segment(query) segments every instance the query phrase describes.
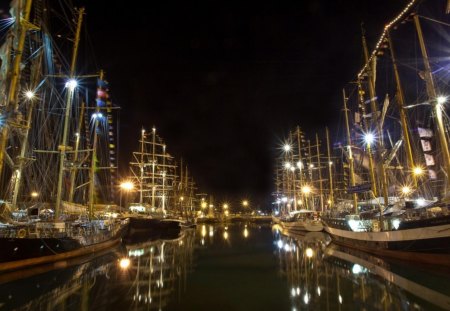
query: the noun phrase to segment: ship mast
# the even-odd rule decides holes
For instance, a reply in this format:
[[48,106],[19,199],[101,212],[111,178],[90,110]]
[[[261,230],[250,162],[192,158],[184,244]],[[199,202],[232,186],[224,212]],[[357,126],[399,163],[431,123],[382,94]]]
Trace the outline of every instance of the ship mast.
[[[408,168],[408,172],[413,172],[415,165],[412,150],[408,127],[405,109],[405,102],[404,95],[401,83],[394,51],[394,49],[389,32],[387,36],[390,49],[390,51],[397,88],[397,99],[398,107],[402,129],[403,139],[405,143],[407,159]],[[417,180],[416,175],[412,174],[413,179],[414,187],[417,187]]]
[[[355,185],[354,160],[352,150],[351,134],[350,133],[349,121],[347,103],[348,98],[347,98],[345,93],[345,89],[343,89],[343,94],[344,110],[346,129],[348,157],[350,172],[350,182],[352,187],[356,186]],[[353,204],[355,211],[355,213],[358,213],[357,200],[357,195],[358,194],[354,193],[352,194],[353,200]]]
[[78,18],[74,42],[74,45],[70,69],[69,80],[66,84],[68,91],[67,89],[66,107],[64,121],[64,127],[62,139],[61,144],[58,148],[60,152],[59,161],[59,171],[57,189],[57,195],[55,209],[55,218],[58,219],[60,214],[62,195],[62,186],[64,170],[64,164],[66,157],[66,149],[68,149],[67,143],[69,127],[69,122],[73,97],[76,84],[73,79],[75,71],[75,67],[78,51],[81,27],[84,12],[84,8],[80,8],[78,11]]
[[317,132],[316,135],[316,143],[317,159],[318,163],[317,161],[318,168],[317,166],[318,171],[319,185],[319,193],[320,207],[322,212],[324,211],[323,198],[323,186],[321,170],[320,151],[319,138]]
[[154,209],[155,207],[155,192],[156,188],[155,183],[155,168],[156,164],[155,153],[155,145],[156,133],[156,129],[154,126],[152,129],[152,182],[151,187],[152,185],[151,194],[151,208]]
[[333,183],[332,168],[333,163],[331,160],[330,144],[329,133],[328,127],[326,127],[326,131],[327,149],[327,153],[329,177],[329,205],[328,207],[329,209],[333,207],[334,203]]
[[[414,16],[414,20],[421,50],[423,58],[426,87],[427,93],[431,104],[433,108],[434,117],[436,118],[437,133],[438,133],[442,152],[443,154],[443,165],[444,169],[447,179],[450,178],[450,153],[448,145],[447,138],[443,122],[442,113],[443,115],[443,102],[440,101],[438,96],[437,96],[431,69],[429,62],[427,50],[424,41],[421,27],[418,15],[416,13]],[[444,188],[444,196],[446,196],[449,191],[449,185],[447,182]]]
[[[18,44],[17,48],[15,52],[15,56],[13,66],[11,73],[11,78],[7,100],[6,105],[6,112],[9,112],[17,107],[17,85],[19,81],[20,75],[20,66],[24,48],[25,39],[27,31],[27,25],[30,25],[29,20],[32,2],[32,0],[27,0],[24,9],[23,18],[20,18],[20,9],[18,15],[19,15],[17,20],[20,26],[19,29]],[[2,174],[4,163],[6,145],[9,135],[9,126],[4,126],[1,133],[0,142],[0,177]]]
[[[370,97],[369,101],[370,101],[372,117],[374,123],[377,131],[377,138],[376,140],[378,144],[377,152],[378,158],[379,169],[378,169],[381,181],[384,204],[386,207],[388,204],[388,190],[387,181],[384,162],[381,155],[383,148],[383,133],[380,124],[378,120],[378,112],[375,91],[374,78],[373,74],[375,69],[369,64],[368,68],[366,72],[368,76],[369,93]],[[365,60],[367,64],[369,61],[368,51],[365,37],[364,32],[362,37],[364,54]],[[375,182],[374,177],[372,182]],[[365,103],[360,103],[363,105]]]

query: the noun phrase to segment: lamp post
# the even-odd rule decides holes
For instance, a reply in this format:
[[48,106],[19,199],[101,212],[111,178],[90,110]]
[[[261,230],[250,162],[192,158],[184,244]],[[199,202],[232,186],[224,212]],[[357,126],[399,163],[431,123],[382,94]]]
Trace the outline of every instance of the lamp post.
[[124,190],[127,194],[128,193],[134,189],[134,185],[133,182],[129,181],[125,181],[121,183],[120,186],[121,191],[120,192],[120,204],[119,202],[120,208],[120,212],[122,212],[122,193]]
[[248,213],[247,212],[247,208],[249,207],[249,203],[248,200],[244,200],[243,199],[242,204],[244,210],[244,214]]

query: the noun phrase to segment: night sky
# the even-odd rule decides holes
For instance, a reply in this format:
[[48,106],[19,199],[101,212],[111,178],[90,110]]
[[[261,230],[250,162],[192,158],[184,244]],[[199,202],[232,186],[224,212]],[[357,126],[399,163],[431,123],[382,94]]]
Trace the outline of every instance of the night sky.
[[299,124],[311,136],[328,125],[333,131],[342,105],[342,87],[355,77],[362,63],[361,23],[364,22],[370,48],[374,44],[386,22],[393,18],[410,1],[374,0],[342,1],[297,1],[293,3],[233,3],[226,1],[171,1],[148,1],[145,8],[134,2],[97,0],[85,1],[88,36],[96,56],[96,66],[106,71],[114,104],[120,106],[120,149],[121,171],[126,173],[132,150],[136,150],[141,126],[149,130],[154,125],[162,138],[166,141],[168,152],[178,158],[183,157],[199,187],[199,191],[214,195],[217,200],[249,198],[261,206],[269,205],[270,194],[273,189],[273,165],[281,144],[290,129]]

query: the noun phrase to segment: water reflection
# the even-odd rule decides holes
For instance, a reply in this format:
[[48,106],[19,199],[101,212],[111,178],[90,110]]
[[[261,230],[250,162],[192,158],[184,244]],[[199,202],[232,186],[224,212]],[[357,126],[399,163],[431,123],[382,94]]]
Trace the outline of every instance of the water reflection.
[[95,258],[85,258],[75,262],[69,262],[59,263],[59,267],[51,266],[18,272],[0,276],[0,310],[126,310],[130,309],[139,310],[161,310],[167,305],[171,293],[176,289],[182,291],[186,286],[186,275],[192,271],[195,230],[183,230],[179,238],[173,239],[162,239],[130,245],[123,245]]
[[195,235],[195,230],[184,230],[181,236],[177,239],[151,241],[133,245],[126,245],[127,255],[119,260],[119,266],[122,271],[119,277],[120,286],[128,290],[128,295],[129,305],[134,306],[134,309],[141,310],[163,309],[167,305],[174,290],[178,287],[186,287],[186,275],[191,271],[193,264],[193,254]]
[[426,267],[410,266],[404,263],[388,262],[382,259],[357,251],[333,245],[326,234],[307,233],[303,236],[288,236],[283,234],[278,227],[273,227],[275,242],[281,275],[287,279],[289,286],[289,292],[285,294],[290,296],[292,310],[302,310],[306,308],[314,310],[450,310],[450,289],[446,286],[450,279],[449,271],[439,271]]

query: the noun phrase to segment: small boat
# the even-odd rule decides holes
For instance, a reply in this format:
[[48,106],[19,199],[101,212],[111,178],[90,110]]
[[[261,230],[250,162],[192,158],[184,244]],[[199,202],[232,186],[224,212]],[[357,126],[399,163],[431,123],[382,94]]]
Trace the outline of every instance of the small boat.
[[319,217],[318,212],[307,210],[300,210],[298,211],[294,211],[290,212],[288,216],[280,219],[280,223],[283,229],[290,231],[298,231],[317,232],[323,230],[323,225]]

